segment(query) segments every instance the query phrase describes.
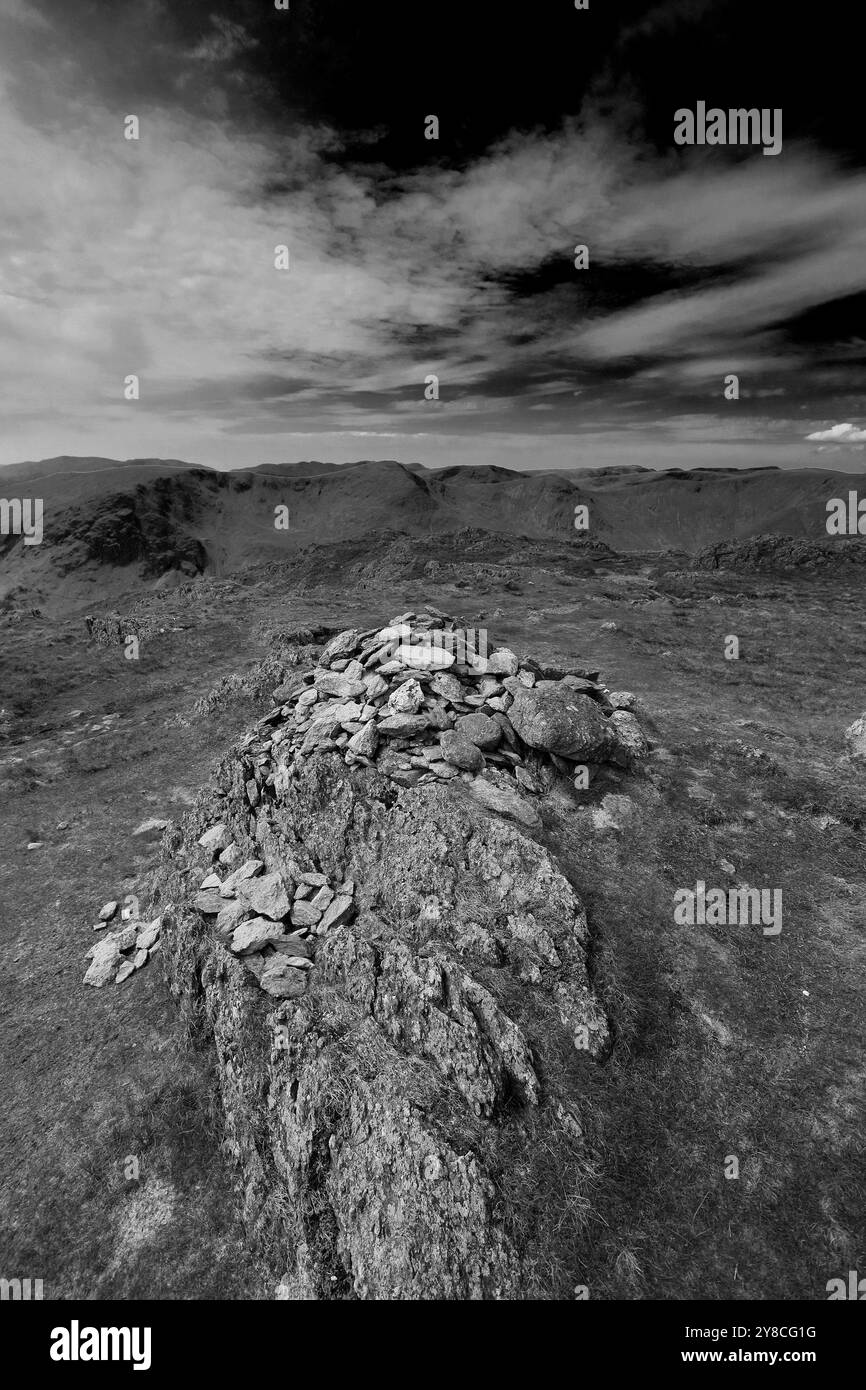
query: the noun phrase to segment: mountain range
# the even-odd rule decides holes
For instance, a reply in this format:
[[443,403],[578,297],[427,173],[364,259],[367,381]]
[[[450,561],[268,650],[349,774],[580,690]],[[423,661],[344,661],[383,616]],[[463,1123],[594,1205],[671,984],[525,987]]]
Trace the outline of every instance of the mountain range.
[[[382,531],[430,540],[468,528],[532,541],[599,541],[620,554],[677,551],[694,553],[706,546],[772,533],[824,543],[828,500],[866,489],[863,477],[828,470],[603,468],[577,471],[517,471],[495,466],[431,469],[384,459],[341,464],[310,461],[222,471],[173,459],[114,459],[65,456],[0,469],[0,497],[43,500],[44,543],[26,547],[19,535],[0,536],[0,600],[46,602],[62,591],[65,602],[84,601],[158,583],[162,586],[196,574],[226,575],[249,565],[291,558],[309,546],[371,541]],[[587,507],[588,529],[575,530],[575,507]]]

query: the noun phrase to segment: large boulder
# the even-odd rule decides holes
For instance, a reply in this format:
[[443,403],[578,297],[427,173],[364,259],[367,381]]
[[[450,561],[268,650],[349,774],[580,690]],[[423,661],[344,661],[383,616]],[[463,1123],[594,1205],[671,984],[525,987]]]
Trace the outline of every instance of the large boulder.
[[596,701],[560,681],[543,687],[526,688],[516,683],[511,687],[513,702],[508,711],[509,720],[516,733],[532,748],[578,761],[599,761],[606,755],[614,741],[613,730]]

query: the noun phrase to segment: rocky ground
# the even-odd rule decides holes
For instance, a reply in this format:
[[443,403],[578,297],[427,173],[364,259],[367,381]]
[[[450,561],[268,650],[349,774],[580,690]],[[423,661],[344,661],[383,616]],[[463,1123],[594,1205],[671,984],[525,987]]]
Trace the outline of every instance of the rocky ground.
[[843,567],[866,564],[866,550],[861,537],[845,538],[842,542],[827,540],[817,541],[806,538],[767,534],[736,540],[726,540],[701,549],[695,557],[696,567],[711,570],[774,572],[795,570]]
[[[384,1116],[395,1139],[447,1175],[412,1189],[417,1202],[471,1198],[466,1250],[438,1250],[436,1269],[465,1271],[461,1294],[507,1290],[544,1297],[811,1298],[863,1256],[857,1115],[863,1083],[863,766],[845,730],[865,711],[863,621],[855,578],[687,572],[679,559],[604,559],[574,575],[536,553],[496,574],[502,554],[480,558],[469,590],[452,574],[381,575],[369,553],[363,589],[305,578],[298,594],[279,565],[130,602],[89,636],[83,618],[4,617],[0,728],[3,1051],[16,1065],[3,1068],[2,1251],[11,1271],[46,1279],[46,1296],[173,1297],[382,1296],[383,1261],[372,1216],[346,1228],[329,1220],[376,1185],[360,1150],[318,1185],[307,1180],[320,1135],[344,1102],[334,1024],[341,1008],[357,1071],[344,1079],[355,1129],[331,1128],[341,1146]],[[433,948],[441,980],[457,981],[455,1008],[482,989],[523,1040],[508,1062],[433,1064],[437,1041],[401,1040],[395,1010],[360,1007],[370,980],[391,980],[384,1001],[412,974],[400,951],[418,951],[422,905],[354,848],[358,872],[344,873],[358,778],[381,787],[381,834],[403,845],[392,807],[418,797],[455,848],[473,825],[504,838],[502,854],[529,843],[572,915],[586,924],[572,971],[606,1023],[605,1046],[580,1051],[561,1017],[552,967],[510,947],[495,965],[465,933],[470,919],[504,944],[491,900],[457,916]],[[520,672],[457,673],[461,698],[441,693],[442,673],[373,671],[360,649],[318,666],[324,632],[354,630],[363,647],[394,613],[412,624],[429,603],[492,633],[538,682],[582,681],[605,734],[616,726],[614,692],[632,691],[648,756],[607,758],[622,742],[610,736],[594,749],[532,750],[519,728]],[[189,889],[243,907],[227,946],[217,915],[182,906],[225,975],[223,991],[190,992],[179,1014],[155,960],[100,990],[82,984],[97,918],[107,900],[139,899],[142,930],[168,909],[159,899],[161,820],[176,854],[184,815],[204,831],[224,824],[232,839],[190,864]],[[238,1105],[227,1110],[221,1057],[206,1040],[227,1027],[229,1004],[252,1022],[263,1010],[310,1019],[302,1038],[286,1031],[276,1060],[285,1086],[305,1085],[310,1104],[280,1141],[309,1159],[280,1178],[301,1183],[299,1210],[288,1216],[267,1172],[239,1203],[219,1140],[241,1161],[264,1148],[247,1103],[269,1064],[244,1058],[237,1072]],[[699,879],[783,887],[786,921],[777,939],[745,927],[676,926],[672,894]],[[394,1121],[392,1090],[373,1081],[414,1068],[434,1135]],[[277,827],[299,870],[269,883],[279,846],[250,839],[250,821],[289,793],[295,798]],[[218,818],[222,754],[245,741],[251,774],[231,787],[229,815]],[[162,920],[167,976],[176,986],[193,936]],[[265,888],[223,896],[232,844]],[[233,951],[234,932],[257,919],[285,926],[260,950]],[[294,1235],[302,1220],[308,1263],[275,1273],[274,1251]],[[314,931],[340,896],[357,951],[351,962],[337,951],[345,926]],[[478,779],[534,812],[529,824],[471,793]],[[563,911],[546,920],[543,894],[532,908],[562,958]],[[316,834],[328,866],[300,862],[315,816]],[[320,766],[333,766],[331,815],[324,813]],[[137,622],[139,659],[126,660],[122,640]],[[405,723],[444,709],[448,728]],[[413,1292],[411,1249],[395,1278]],[[442,797],[462,797],[463,817],[453,822]],[[740,636],[740,660],[724,659],[728,635]],[[728,1156],[738,1156],[739,1178],[725,1179]],[[331,1013],[309,1014],[324,989]],[[474,1174],[452,1164],[474,1153]]]

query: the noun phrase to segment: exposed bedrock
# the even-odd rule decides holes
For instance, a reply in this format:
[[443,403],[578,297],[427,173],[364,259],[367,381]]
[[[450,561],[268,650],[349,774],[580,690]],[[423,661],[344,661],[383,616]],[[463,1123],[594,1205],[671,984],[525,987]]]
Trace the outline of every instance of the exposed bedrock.
[[[579,1098],[554,1095],[544,1057],[565,1048],[593,1067],[606,1052],[608,1025],[586,977],[587,923],[579,898],[544,845],[544,829],[528,830],[478,804],[461,779],[400,789],[375,766],[348,766],[338,752],[313,753],[249,807],[249,766],[237,748],[218,771],[220,793],[191,812],[175,839],[158,887],[166,975],[191,1027],[215,1042],[228,1150],[236,1166],[244,1218],[290,1298],[519,1298],[523,1287],[520,1255],[512,1243],[496,1185],[504,1164],[526,1136],[529,1116],[578,1129]],[[233,955],[226,929],[215,931],[219,892],[197,894],[211,915],[193,906],[203,875],[228,839],[233,859],[260,859],[263,874],[279,873],[290,895],[306,871],[354,884],[354,916],[307,938],[314,965],[302,973],[304,994],[275,1000],[260,987],[251,957]],[[199,846],[198,838],[217,823],[225,828]],[[237,931],[241,908],[227,928]]]

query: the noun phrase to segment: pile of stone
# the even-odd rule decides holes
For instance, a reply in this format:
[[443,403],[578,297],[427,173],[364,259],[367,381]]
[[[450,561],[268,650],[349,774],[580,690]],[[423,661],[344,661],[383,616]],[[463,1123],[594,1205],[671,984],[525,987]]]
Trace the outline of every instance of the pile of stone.
[[[250,832],[255,833],[253,813],[265,797],[285,794],[313,753],[338,752],[347,765],[375,767],[401,787],[463,779],[472,795],[487,808],[533,829],[542,823],[528,796],[544,792],[543,770],[555,769],[584,789],[589,773],[605,760],[627,766],[649,748],[633,710],[634,696],[608,692],[594,671],[556,669],[502,647],[487,655],[485,638],[431,607],[423,614],[403,613],[381,628],[343,631],[326,643],[313,667],[295,672],[274,694],[280,702],[241,743],[244,794],[251,811]],[[332,928],[354,920],[355,882],[331,882],[324,873],[287,868],[266,872],[263,860],[246,856],[222,820],[197,840],[209,868],[192,902],[197,911],[212,919],[216,937],[254,976],[263,990],[279,999],[295,999],[306,993],[319,939]]]
[[314,667],[294,673],[273,694],[280,703],[260,721],[243,746],[249,773],[245,793],[252,809],[269,790],[275,795],[287,790],[301,763],[314,752],[339,751],[347,764],[372,765],[403,787],[461,777],[486,804],[532,826],[538,815],[517,793],[541,793],[540,764],[554,767],[582,790],[601,763],[612,762],[627,767],[648,751],[648,743],[634,712],[634,695],[607,691],[594,670],[555,668],[501,646],[485,655],[486,644],[474,630],[458,627],[456,620],[430,607],[420,615],[410,611],[393,618],[385,628],[343,631],[326,643]]
[[193,902],[199,912],[215,918],[215,931],[220,940],[256,978],[264,991],[277,998],[297,998],[307,990],[307,972],[313,968],[317,941],[331,929],[352,920],[355,913],[355,885],[352,879],[333,885],[325,874],[313,871],[299,873],[297,881],[280,872],[261,873],[265,864],[256,858],[245,859],[222,821],[208,829],[197,843],[217,866],[203,880]]
[[[113,979],[116,984],[122,983],[137,971],[143,968],[160,950],[161,916],[148,923],[139,921],[134,907],[124,907],[121,913],[121,926],[102,937],[85,955],[91,962],[84,977],[84,983],[99,988]],[[103,906],[94,930],[102,930],[116,916],[118,909],[117,901],[110,901]]]

